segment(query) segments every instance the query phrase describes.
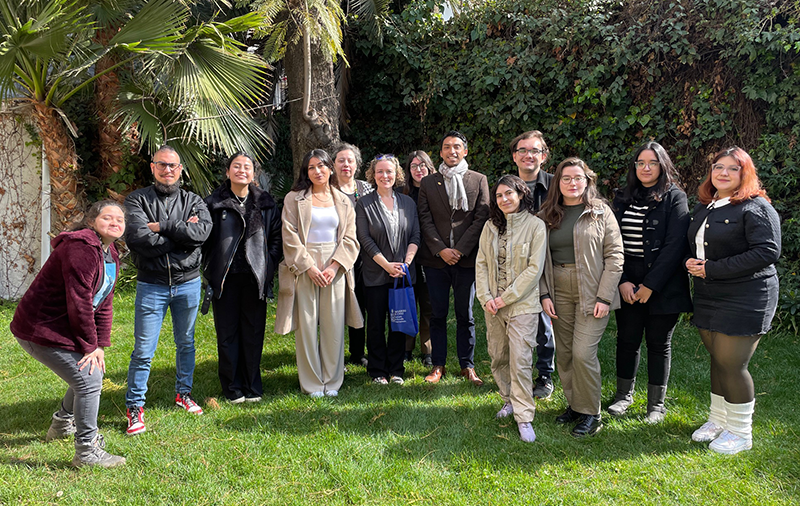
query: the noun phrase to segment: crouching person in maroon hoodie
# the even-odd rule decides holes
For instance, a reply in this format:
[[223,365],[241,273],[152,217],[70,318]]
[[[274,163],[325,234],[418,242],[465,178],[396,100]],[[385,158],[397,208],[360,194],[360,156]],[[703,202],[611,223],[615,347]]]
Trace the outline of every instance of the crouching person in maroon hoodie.
[[125,228],[125,209],[115,201],[106,200],[92,205],[77,230],[61,233],[52,241],[53,251],[18,305],[10,329],[26,352],[50,369],[69,385],[58,412],[54,412],[46,440],[65,438],[74,434],[76,452],[71,464],[76,467],[86,465],[105,467],[114,467],[125,463],[126,458],[106,453],[103,437],[98,434],[97,419],[103,375],[105,371],[104,348],[110,345],[113,293],[119,270],[119,257],[113,242],[123,235]]

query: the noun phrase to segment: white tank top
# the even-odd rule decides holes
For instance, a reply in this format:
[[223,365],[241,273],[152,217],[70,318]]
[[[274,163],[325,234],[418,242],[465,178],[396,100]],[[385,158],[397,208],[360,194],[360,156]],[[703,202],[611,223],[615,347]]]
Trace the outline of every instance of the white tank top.
[[339,223],[339,218],[334,205],[330,207],[312,207],[312,217],[307,239],[307,243],[321,243],[336,242],[337,236],[337,230]]

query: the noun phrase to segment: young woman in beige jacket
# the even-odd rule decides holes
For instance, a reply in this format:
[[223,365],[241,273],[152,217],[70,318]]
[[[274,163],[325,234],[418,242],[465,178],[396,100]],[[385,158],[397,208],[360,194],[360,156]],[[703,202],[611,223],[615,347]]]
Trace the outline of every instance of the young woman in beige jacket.
[[532,442],[537,438],[531,424],[535,411],[532,375],[533,354],[541,309],[539,297],[539,285],[546,252],[546,229],[543,221],[535,216],[533,195],[523,180],[513,175],[504,175],[490,193],[494,198],[490,199],[490,219],[485,224],[480,238],[476,266],[476,296],[484,308],[487,331],[487,341],[493,375],[504,404],[495,417],[499,419],[513,414],[518,426],[521,441]]
[[600,198],[596,188],[596,175],[580,158],[568,158],[559,165],[554,175],[552,186],[539,214],[548,228],[548,244],[544,275],[540,284],[543,310],[552,318],[556,345],[556,365],[568,405],[565,412],[556,418],[556,422],[563,424],[577,422],[571,433],[577,437],[592,435],[602,428],[600,412],[601,384],[600,366],[597,354],[599,343],[608,322],[610,310],[620,307],[618,285],[622,272],[624,257],[621,235],[615,216],[607,204]]
[[304,158],[297,181],[284,200],[282,236],[284,259],[279,266],[279,279],[280,287],[275,327],[277,333],[284,334],[294,329],[299,380],[302,391],[313,397],[337,396],[344,377],[344,324],[363,328],[363,320],[355,300],[352,268],[360,249],[356,238],[355,213],[348,197],[335,188],[335,175],[331,158],[325,151],[316,149],[308,153]]

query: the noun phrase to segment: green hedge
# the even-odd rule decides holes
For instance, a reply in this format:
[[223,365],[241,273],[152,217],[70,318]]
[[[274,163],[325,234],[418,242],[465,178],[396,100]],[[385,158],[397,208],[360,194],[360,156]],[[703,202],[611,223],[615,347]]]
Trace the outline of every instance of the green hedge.
[[650,138],[663,144],[676,162],[690,196],[708,171],[710,155],[734,143],[751,153],[775,206],[784,220],[782,274],[784,290],[793,290],[800,257],[800,200],[797,164],[800,123],[800,3],[735,0],[602,2],[583,0],[555,0],[533,4],[528,0],[489,1],[444,23],[433,0],[419,0],[389,19],[382,46],[365,38],[359,39],[352,72],[350,139],[361,145],[366,155],[388,151],[401,155],[421,147],[438,159],[438,138],[452,128],[462,130],[470,141],[469,164],[493,178],[514,168],[506,146],[517,134],[533,128],[543,131],[551,151],[551,166],[567,156],[580,155],[599,174],[606,194],[621,183],[632,149]]

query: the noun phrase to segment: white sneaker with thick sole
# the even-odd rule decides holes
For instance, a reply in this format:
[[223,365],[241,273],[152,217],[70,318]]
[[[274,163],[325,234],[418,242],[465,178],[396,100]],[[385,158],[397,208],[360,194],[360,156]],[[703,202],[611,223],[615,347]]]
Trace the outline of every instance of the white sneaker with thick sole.
[[718,453],[732,455],[752,448],[752,440],[743,438],[728,431],[729,430],[724,430],[719,437],[713,440],[709,445],[709,449],[710,449]]
[[696,442],[709,442],[715,440],[724,430],[724,428],[719,426],[712,422],[708,421],[692,433],[692,440]]

